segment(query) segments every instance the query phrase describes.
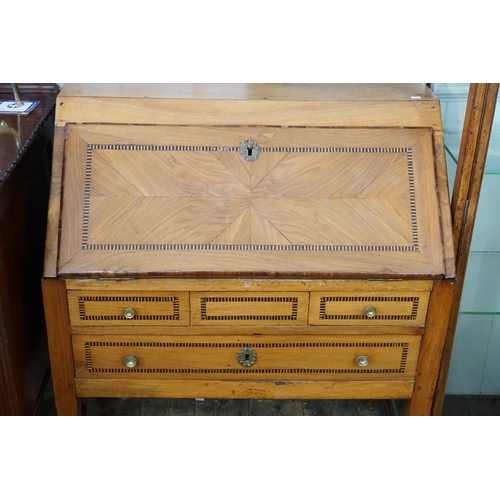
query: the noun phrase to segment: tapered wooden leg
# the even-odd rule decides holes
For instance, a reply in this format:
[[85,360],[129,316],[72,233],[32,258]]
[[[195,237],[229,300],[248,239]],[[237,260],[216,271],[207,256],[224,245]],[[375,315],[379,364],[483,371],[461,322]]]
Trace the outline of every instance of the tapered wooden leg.
[[48,278],[43,280],[42,285],[46,320],[53,386],[56,407],[58,415],[65,416],[80,414],[80,407],[76,392],[70,324],[66,296],[66,289],[64,280]]
[[442,355],[451,308],[455,290],[455,280],[441,280],[434,283],[422,346],[419,361],[417,367],[416,377],[413,395],[411,400],[406,406],[405,411],[407,415],[417,415],[422,416],[431,414],[435,390],[440,368],[440,360]]

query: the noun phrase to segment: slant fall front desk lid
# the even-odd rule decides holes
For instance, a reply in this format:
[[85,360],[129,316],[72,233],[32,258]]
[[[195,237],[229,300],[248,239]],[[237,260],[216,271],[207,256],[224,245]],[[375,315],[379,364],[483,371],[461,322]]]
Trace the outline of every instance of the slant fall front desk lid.
[[62,212],[58,270],[59,276],[167,276],[388,277],[443,276],[445,272],[431,128],[342,129],[338,128],[227,127],[104,125],[68,125],[65,147]]

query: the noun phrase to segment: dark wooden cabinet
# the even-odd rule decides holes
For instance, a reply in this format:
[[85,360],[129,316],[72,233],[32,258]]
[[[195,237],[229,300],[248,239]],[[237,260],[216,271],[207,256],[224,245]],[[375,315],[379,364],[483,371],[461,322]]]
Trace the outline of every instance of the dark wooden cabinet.
[[[33,415],[41,392],[49,372],[49,362],[41,290],[41,284],[52,149],[55,101],[58,91],[57,84],[19,84],[21,99],[41,101],[28,115],[21,116],[0,114],[0,415]],[[10,84],[0,84],[0,100],[14,99]]]

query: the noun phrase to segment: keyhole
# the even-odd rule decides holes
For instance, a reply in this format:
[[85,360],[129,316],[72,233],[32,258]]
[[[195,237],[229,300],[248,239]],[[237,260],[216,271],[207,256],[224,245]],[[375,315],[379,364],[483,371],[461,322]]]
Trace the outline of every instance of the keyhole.
[[252,157],[253,148],[251,147],[247,147],[247,153],[249,157]]
[[245,354],[245,360],[248,361],[250,360],[249,354]]

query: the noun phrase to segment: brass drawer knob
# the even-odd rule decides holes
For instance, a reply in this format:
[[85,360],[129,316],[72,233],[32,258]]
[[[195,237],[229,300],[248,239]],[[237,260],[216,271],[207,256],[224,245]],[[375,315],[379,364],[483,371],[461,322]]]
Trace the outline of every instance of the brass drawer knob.
[[123,314],[126,319],[133,319],[135,315],[135,311],[133,308],[129,307],[123,311]]
[[134,368],[137,366],[138,362],[137,358],[133,356],[126,356],[123,362],[126,367],[129,368]]
[[257,354],[254,349],[250,348],[243,348],[238,352],[237,359],[240,365],[247,367],[254,365],[257,359]]
[[377,312],[374,306],[369,306],[365,309],[364,313],[367,318],[372,318],[376,316]]
[[370,360],[368,356],[363,355],[356,357],[356,365],[362,368],[366,367],[370,364]]

